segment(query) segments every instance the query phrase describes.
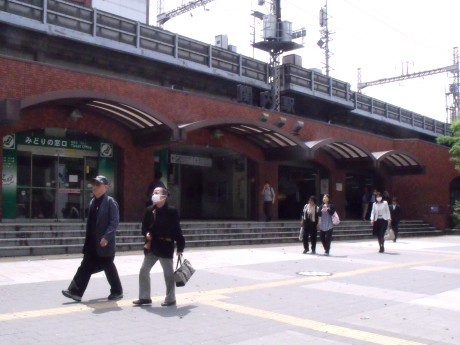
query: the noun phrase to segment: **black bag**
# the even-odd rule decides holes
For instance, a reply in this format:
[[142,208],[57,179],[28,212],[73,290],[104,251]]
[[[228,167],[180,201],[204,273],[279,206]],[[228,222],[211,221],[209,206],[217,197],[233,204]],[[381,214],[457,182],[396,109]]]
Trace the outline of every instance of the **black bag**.
[[176,269],[174,273],[174,278],[176,287],[180,287],[184,286],[193,274],[195,271],[190,262],[186,259],[182,260],[182,255],[179,255],[176,266]]

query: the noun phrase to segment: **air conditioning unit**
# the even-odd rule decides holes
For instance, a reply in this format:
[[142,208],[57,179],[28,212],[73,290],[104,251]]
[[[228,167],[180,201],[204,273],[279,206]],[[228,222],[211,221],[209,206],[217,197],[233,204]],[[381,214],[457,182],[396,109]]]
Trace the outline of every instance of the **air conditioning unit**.
[[285,96],[281,96],[280,101],[280,110],[283,112],[290,113],[294,113],[295,111],[295,99],[292,97]]
[[274,105],[272,93],[269,91],[265,91],[260,93],[260,107],[264,108],[269,109],[273,108],[273,104]]
[[224,49],[228,49],[228,36],[226,35],[219,35],[215,36],[215,46],[220,47]]
[[237,86],[237,101],[240,103],[248,104],[252,105],[252,101],[253,97],[252,87],[245,85],[240,84],[238,85]]

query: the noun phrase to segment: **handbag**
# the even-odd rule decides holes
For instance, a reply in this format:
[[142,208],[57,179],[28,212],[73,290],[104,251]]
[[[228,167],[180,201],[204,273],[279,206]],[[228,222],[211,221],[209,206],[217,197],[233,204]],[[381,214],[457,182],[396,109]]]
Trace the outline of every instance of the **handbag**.
[[335,211],[333,215],[332,216],[332,224],[335,225],[339,225],[340,223],[340,219],[336,211]]
[[299,241],[303,241],[304,234],[304,230],[302,226],[300,227],[299,236]]
[[179,255],[176,266],[176,269],[174,273],[174,279],[176,287],[181,287],[185,286],[188,281],[195,271],[189,260],[185,259],[182,262],[182,255]]
[[395,239],[395,235],[393,230],[391,229],[393,228],[388,228],[385,233],[384,238],[386,240],[393,240]]

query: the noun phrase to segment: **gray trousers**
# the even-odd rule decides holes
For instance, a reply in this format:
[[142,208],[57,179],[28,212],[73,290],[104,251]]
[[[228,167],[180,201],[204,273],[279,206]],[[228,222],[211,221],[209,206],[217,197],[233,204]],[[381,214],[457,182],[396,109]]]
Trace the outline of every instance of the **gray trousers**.
[[164,258],[158,257],[150,253],[144,254],[144,258],[139,274],[139,299],[151,299],[151,291],[150,272],[152,268],[157,261],[160,261],[163,270],[166,287],[166,293],[165,302],[172,302],[176,301],[175,292],[174,269],[174,259],[170,258]]

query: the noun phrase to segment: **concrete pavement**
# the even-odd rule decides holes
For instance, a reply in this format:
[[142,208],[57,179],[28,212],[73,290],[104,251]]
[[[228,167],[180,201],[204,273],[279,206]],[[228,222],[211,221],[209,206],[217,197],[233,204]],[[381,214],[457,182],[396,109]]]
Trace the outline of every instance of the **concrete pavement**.
[[[229,344],[233,345],[274,344],[324,344],[328,345],[351,344],[460,344],[460,236],[441,236],[443,237],[403,238],[395,243],[387,241],[385,254],[378,254],[377,241],[332,242],[331,256],[301,254],[303,249],[301,243],[295,244],[237,247],[197,248],[186,249],[185,254],[197,271],[185,288],[177,288],[177,307],[160,307],[165,290],[160,264],[151,271],[153,306],[133,307],[132,301],[138,297],[138,274],[143,256],[140,251],[116,256],[116,262],[124,288],[124,299],[116,302],[108,302],[109,286],[102,272],[93,276],[81,303],[75,303],[61,295],[61,290],[67,287],[81,260],[79,255],[0,259],[0,344]],[[317,252],[322,253],[321,243],[318,243]]]

